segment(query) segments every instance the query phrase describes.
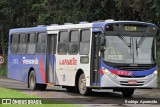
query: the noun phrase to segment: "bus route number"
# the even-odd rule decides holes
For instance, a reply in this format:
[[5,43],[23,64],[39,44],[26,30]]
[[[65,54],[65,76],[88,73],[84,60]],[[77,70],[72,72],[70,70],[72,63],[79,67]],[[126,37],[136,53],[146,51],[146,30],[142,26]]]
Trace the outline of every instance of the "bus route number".
[[137,31],[137,30],[136,26],[125,26],[125,31]]

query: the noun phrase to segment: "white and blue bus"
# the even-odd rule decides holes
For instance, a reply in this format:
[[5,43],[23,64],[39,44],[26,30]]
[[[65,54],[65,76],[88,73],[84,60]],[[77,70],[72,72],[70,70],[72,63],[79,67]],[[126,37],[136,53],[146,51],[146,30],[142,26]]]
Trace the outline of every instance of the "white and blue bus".
[[28,83],[28,87],[32,90],[38,89],[45,90],[48,83],[52,83],[56,86],[62,86],[69,91],[78,90],[82,95],[86,95],[90,93],[94,89],[111,89],[122,92],[124,97],[131,97],[133,94],[135,89],[140,88],[157,88],[157,72],[156,41],[156,37],[157,29],[156,25],[150,23],[134,21],[121,21],[107,20],[102,22],[94,22],[92,23],[82,22],[78,24],[51,25],[49,26],[40,26],[28,28],[23,28],[11,29],[9,33],[8,68],[8,78],[14,79]]

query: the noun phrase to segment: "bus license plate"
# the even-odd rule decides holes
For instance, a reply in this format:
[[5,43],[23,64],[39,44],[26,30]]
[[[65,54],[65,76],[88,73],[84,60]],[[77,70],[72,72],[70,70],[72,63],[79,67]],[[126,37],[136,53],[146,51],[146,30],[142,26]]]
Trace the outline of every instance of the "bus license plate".
[[132,80],[128,81],[128,84],[137,84],[137,81],[135,80]]

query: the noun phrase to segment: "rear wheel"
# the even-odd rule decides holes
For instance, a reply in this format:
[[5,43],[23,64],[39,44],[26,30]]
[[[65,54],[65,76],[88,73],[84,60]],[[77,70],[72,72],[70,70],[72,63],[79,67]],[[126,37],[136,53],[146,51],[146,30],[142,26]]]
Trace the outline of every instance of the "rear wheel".
[[29,86],[32,91],[35,90],[36,90],[37,86],[36,81],[36,77],[35,72],[36,71],[32,70],[29,76]]
[[78,85],[78,87],[80,94],[85,95],[89,95],[90,94],[92,89],[88,87],[86,87],[86,79],[84,73],[82,73],[79,78]]
[[131,98],[134,92],[134,89],[132,88],[127,88],[122,90],[123,97],[127,98]]
[[42,91],[46,90],[47,84],[37,84],[36,81],[36,77],[35,72],[36,71],[32,70],[29,76],[29,87],[32,91],[37,90],[37,89]]

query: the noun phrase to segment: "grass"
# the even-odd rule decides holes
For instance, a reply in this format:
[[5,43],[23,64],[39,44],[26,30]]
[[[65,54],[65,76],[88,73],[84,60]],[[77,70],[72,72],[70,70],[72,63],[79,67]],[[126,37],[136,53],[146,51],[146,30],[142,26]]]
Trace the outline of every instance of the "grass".
[[[18,104],[13,104],[11,105],[7,104],[3,105],[5,104],[0,104],[0,107],[27,107],[31,106],[36,107],[79,107],[79,106],[71,104],[65,104],[65,102],[59,101],[47,100],[46,98],[46,102],[51,103],[51,102],[55,104],[27,104],[29,105],[25,104],[22,105]],[[36,96],[28,95],[18,91],[10,89],[8,89],[0,87],[0,98],[24,98],[28,99],[26,98],[34,99],[32,98],[37,98],[37,99],[41,97]]]
[[5,69],[1,67],[0,68],[0,75],[3,76],[7,76],[7,69]]

